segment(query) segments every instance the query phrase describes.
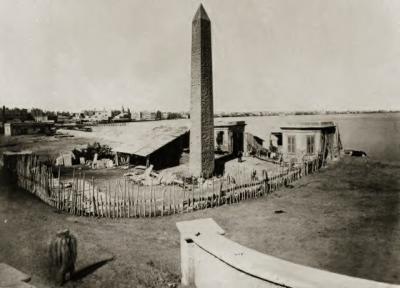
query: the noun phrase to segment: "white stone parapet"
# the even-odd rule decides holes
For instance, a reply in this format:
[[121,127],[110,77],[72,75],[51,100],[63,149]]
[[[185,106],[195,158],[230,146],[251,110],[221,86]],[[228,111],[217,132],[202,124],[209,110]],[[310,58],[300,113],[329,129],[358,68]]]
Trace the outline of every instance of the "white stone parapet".
[[210,218],[190,221],[178,222],[177,227],[181,235],[181,254],[182,286],[194,285],[199,288],[246,287],[275,287],[306,288],[353,288],[357,287],[370,288],[400,288],[400,285],[390,284],[338,274],[290,262],[250,249],[230,240],[224,236],[224,231]]

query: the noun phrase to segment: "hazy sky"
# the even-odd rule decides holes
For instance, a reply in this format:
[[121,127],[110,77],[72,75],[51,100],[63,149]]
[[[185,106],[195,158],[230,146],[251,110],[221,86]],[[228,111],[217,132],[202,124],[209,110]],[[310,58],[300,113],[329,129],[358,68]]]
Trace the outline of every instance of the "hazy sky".
[[[190,95],[190,67],[191,21],[200,1],[177,0],[0,0],[0,105],[79,111],[88,108],[119,107],[123,106],[133,109],[189,110]],[[214,109],[218,111],[339,109],[400,109],[400,0],[362,0],[204,0],[203,3],[212,21],[214,84]]]

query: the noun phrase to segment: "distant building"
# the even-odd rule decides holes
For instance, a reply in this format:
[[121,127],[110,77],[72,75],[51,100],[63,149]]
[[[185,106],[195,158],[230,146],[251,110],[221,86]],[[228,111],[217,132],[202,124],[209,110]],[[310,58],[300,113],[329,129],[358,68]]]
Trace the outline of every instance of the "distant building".
[[87,113],[92,115],[86,115],[85,120],[87,121],[100,123],[104,122],[108,122],[112,116],[112,112],[107,110],[101,110],[97,111],[93,111],[93,113]]
[[54,123],[53,121],[49,121],[45,122],[17,122],[5,123],[4,126],[4,135],[7,136],[23,135],[28,134],[51,134],[55,132]]
[[130,116],[128,112],[122,112],[111,119],[113,120],[111,121],[116,122],[127,122],[131,121],[131,120]]
[[83,118],[83,114],[79,113],[74,113],[73,117],[72,115],[72,120],[76,122],[78,122],[82,121],[84,117]]
[[154,120],[156,120],[156,112],[144,111],[140,112],[141,114],[141,120],[149,121]]
[[10,109],[4,106],[3,107],[2,116],[3,120],[2,121],[4,122],[17,120],[18,121],[24,121],[32,119],[30,114],[27,109],[22,109],[16,108]]
[[132,112],[131,115],[131,119],[134,121],[140,121],[141,119],[141,113],[139,112]]
[[38,115],[33,117],[35,122],[47,122],[48,120],[48,116],[46,115]]
[[161,115],[161,119],[164,120],[169,119],[169,112],[162,112]]
[[57,115],[57,123],[67,123],[72,122],[71,118],[70,116],[62,115],[58,114],[60,115]]

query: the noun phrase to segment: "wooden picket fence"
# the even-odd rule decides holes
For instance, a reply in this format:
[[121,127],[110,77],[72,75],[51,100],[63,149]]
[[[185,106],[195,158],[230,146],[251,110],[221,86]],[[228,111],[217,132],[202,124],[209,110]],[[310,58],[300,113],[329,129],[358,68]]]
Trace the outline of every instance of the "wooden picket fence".
[[72,178],[61,179],[59,170],[53,172],[53,167],[47,166],[39,161],[38,157],[34,155],[20,155],[17,160],[16,170],[18,186],[37,196],[44,202],[60,211],[79,216],[86,216],[116,218],[154,217],[190,212],[239,202],[247,199],[261,197],[295,181],[306,175],[319,169],[319,159],[313,159],[292,167],[282,168],[278,171],[269,175],[265,170],[261,177],[243,170],[238,170],[234,175],[208,180],[202,183],[183,185],[155,185],[145,186],[136,184],[126,178],[111,182],[105,187],[96,186],[95,179],[86,179],[84,172],[74,172]]

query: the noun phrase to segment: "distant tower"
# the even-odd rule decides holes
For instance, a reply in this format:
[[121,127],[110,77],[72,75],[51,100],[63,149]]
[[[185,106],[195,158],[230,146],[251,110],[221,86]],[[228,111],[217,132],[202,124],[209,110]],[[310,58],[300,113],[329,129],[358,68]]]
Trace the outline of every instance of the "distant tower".
[[191,120],[190,141],[190,169],[193,176],[201,176],[208,178],[212,176],[214,171],[214,129],[213,106],[212,62],[211,37],[211,24],[208,15],[201,4],[194,17],[192,24],[192,44],[191,67],[191,109],[190,116]]

